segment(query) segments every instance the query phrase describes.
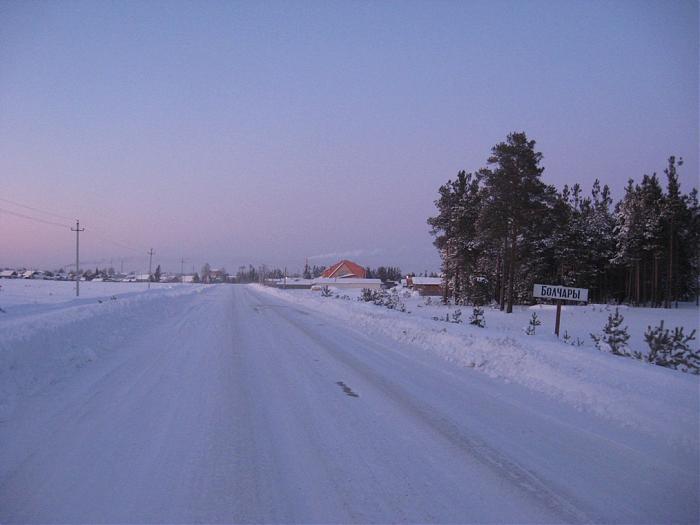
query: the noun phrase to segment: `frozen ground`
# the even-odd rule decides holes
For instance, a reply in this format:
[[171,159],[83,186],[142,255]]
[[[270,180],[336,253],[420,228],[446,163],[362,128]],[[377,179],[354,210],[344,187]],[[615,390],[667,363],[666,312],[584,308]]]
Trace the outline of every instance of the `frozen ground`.
[[[546,314],[537,336],[522,336],[519,327],[527,312],[502,320],[488,312],[486,330],[433,321],[430,311],[411,306],[411,315],[357,302],[244,286],[175,286],[135,292],[140,285],[94,283],[79,301],[70,298],[70,283],[42,283],[37,289],[15,289],[15,281],[0,292],[0,370],[0,522],[463,522],[586,522],[657,523],[698,521],[698,377],[561,344],[548,335]],[[605,315],[590,311],[591,325],[602,326]]]

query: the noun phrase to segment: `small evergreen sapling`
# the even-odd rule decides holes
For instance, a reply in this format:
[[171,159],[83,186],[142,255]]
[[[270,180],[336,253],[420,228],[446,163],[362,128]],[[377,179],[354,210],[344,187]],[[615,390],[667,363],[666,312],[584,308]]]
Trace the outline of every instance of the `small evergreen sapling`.
[[330,289],[327,285],[325,285],[321,287],[321,296],[325,297],[329,297],[333,294],[332,293]]
[[361,296],[358,299],[364,302],[374,302],[376,299],[376,293],[374,290],[367,288],[362,288],[361,292]]
[[452,313],[452,317],[451,322],[454,323],[462,323],[461,316],[462,314],[461,309],[457,309]]
[[484,311],[482,307],[476,305],[473,310],[472,314],[469,319],[469,324],[483,328],[485,325]]
[[633,356],[629,348],[627,342],[630,336],[627,332],[627,326],[621,327],[624,318],[619,312],[619,308],[616,308],[614,314],[609,314],[607,322],[603,329],[603,332],[599,334],[590,334],[596,346],[600,351],[604,351],[612,353],[616,355],[625,356]]
[[689,344],[695,337],[696,329],[688,335],[684,334],[682,327],[676,327],[672,335],[668,329],[664,329],[664,320],[659,325],[653,329],[649,325],[644,335],[645,340],[649,346],[650,350],[646,360],[654,364],[700,375],[700,351],[692,349]]
[[538,317],[536,313],[536,312],[533,311],[528,326],[524,332],[528,335],[535,335],[536,327],[541,325],[541,321]]

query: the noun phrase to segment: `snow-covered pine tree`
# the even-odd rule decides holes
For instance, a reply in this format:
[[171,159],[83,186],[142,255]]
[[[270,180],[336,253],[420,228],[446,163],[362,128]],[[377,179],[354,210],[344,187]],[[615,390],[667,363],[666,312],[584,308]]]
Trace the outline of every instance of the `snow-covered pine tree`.
[[664,329],[664,321],[662,320],[659,326],[652,329],[649,325],[644,335],[645,341],[649,347],[649,352],[646,358],[648,362],[662,366],[665,366],[665,357],[670,353],[672,346],[671,338],[668,329]]
[[492,168],[481,171],[484,190],[483,205],[480,222],[485,233],[502,243],[504,266],[502,282],[507,283],[504,292],[505,309],[507,313],[512,313],[517,288],[522,279],[522,275],[520,271],[521,255],[525,230],[538,223],[546,212],[544,197],[548,187],[541,181],[541,175],[544,169],[540,164],[543,153],[535,151],[535,140],[529,140],[524,132],[515,132],[508,135],[506,141],[494,146],[487,161]]
[[538,317],[536,313],[536,312],[533,311],[527,327],[526,328],[525,333],[528,335],[534,335],[536,331],[536,327],[541,325],[541,322]]
[[700,350],[691,348],[689,343],[695,339],[696,329],[686,336],[682,327],[676,327],[672,334],[668,329],[664,329],[664,321],[661,321],[660,325],[652,329],[650,325],[645,333],[645,340],[649,346],[650,350],[646,360],[654,364],[700,375]]
[[439,188],[439,199],[434,202],[439,211],[437,215],[428,219],[428,223],[431,227],[431,234],[435,236],[434,244],[440,252],[442,260],[442,270],[446,281],[445,294],[443,302],[447,301],[449,294],[453,297],[455,304],[463,304],[470,299],[469,277],[473,274],[480,252],[480,245],[476,226],[481,206],[481,195],[478,176],[461,170],[454,181],[450,180]]
[[482,307],[478,306],[474,306],[472,314],[469,319],[469,324],[483,328],[485,325],[484,311]]
[[590,334],[596,346],[599,350],[612,353],[616,355],[625,356],[632,356],[627,343],[630,337],[627,331],[627,326],[621,327],[624,318],[619,312],[619,308],[616,308],[614,314],[609,314],[607,322],[603,329],[602,333],[598,334]]
[[676,369],[695,374],[700,374],[700,349],[694,349],[690,347],[689,342],[695,339],[696,330],[695,329],[688,335],[684,335],[682,327],[676,327],[672,336],[672,342],[671,361]]
[[619,267],[625,269],[625,287],[624,298],[633,299],[638,304],[640,297],[639,278],[639,262],[641,261],[642,247],[644,240],[644,225],[642,213],[641,191],[639,185],[635,185],[633,180],[629,178],[624,197],[616,206],[616,224],[615,228],[616,248],[612,262]]

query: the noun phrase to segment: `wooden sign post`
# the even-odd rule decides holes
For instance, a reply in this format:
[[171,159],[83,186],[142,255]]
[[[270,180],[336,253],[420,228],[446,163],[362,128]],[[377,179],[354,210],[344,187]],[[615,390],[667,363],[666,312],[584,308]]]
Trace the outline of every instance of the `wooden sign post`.
[[533,296],[538,298],[555,299],[557,305],[555,327],[555,333],[558,337],[560,330],[561,308],[564,301],[583,302],[588,302],[588,289],[574,288],[557,285],[535,284],[533,291]]

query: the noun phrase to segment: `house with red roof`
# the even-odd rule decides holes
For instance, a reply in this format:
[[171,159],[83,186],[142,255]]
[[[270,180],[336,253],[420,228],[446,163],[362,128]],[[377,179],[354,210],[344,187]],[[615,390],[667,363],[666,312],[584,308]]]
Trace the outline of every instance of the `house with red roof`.
[[335,279],[346,278],[365,279],[367,273],[365,268],[349,260],[342,260],[327,268],[322,274],[322,278],[337,278]]

